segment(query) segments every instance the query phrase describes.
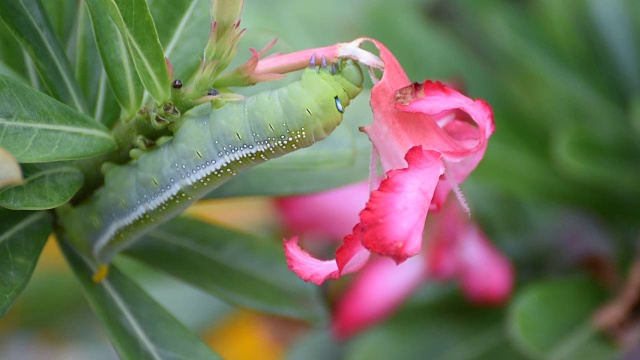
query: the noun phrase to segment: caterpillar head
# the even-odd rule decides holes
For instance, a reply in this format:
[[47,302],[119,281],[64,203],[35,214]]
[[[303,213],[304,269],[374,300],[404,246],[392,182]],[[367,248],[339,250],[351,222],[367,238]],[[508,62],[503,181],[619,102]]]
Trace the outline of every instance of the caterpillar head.
[[355,61],[347,59],[342,59],[338,65],[338,72],[341,76],[340,82],[349,98],[349,99],[353,99],[361,92],[364,79],[362,71],[360,67]]

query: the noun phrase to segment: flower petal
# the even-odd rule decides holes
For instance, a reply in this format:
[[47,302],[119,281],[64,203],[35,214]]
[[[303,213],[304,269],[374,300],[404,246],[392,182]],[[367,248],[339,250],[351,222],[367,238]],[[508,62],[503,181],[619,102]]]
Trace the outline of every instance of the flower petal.
[[509,261],[492,246],[477,226],[472,226],[467,230],[466,234],[459,244],[460,247],[459,252],[461,267],[461,287],[463,291],[470,300],[477,303],[490,304],[501,304],[510,296],[513,285],[513,270]]
[[374,122],[362,130],[367,134],[380,156],[380,160],[384,171],[406,167],[404,156],[410,148],[417,144],[412,145],[402,140],[403,136],[403,130],[398,128],[396,122],[403,114],[395,108],[394,98],[397,90],[411,84],[402,67],[392,53],[381,43],[373,39],[368,39],[379,49],[380,57],[384,63],[384,70],[382,78],[375,84],[372,90],[370,102],[374,117]]
[[457,183],[463,181],[482,158],[489,138],[495,129],[492,110],[484,100],[473,100],[439,82],[433,82],[428,80],[423,84],[413,84],[399,91],[395,101],[401,101],[394,106],[402,112],[427,115],[438,121],[442,131],[436,134],[442,138],[435,150],[441,152],[446,161],[453,163],[465,161],[464,166],[460,169],[453,168],[449,170]]
[[336,260],[341,274],[346,274],[355,272],[361,269],[365,265],[368,260],[370,253],[363,245],[361,241],[362,232],[360,224],[357,224],[354,228],[352,233],[346,236],[345,236],[343,245],[338,248],[336,252]]
[[449,199],[442,212],[435,217],[435,221],[426,243],[428,258],[428,267],[429,277],[440,280],[451,280],[457,277],[460,281],[461,289],[470,300],[477,303],[496,304],[501,303],[509,297],[513,286],[513,270],[508,260],[494,248],[480,228],[469,219],[467,215],[456,202]]
[[353,229],[354,225],[358,223],[359,219],[358,215],[366,203],[370,190],[368,181],[362,182],[327,191],[311,194],[282,197],[276,199],[275,204],[281,215],[285,226],[289,232],[302,235],[306,238],[340,240]]
[[385,258],[378,258],[368,264],[357,276],[346,291],[337,302],[333,318],[332,329],[336,336],[342,339],[352,336],[387,317],[407,298],[421,285],[425,277],[425,260],[420,256],[415,256],[399,266]]
[[[432,206],[432,210],[438,211],[443,205],[452,188],[463,182],[483,158],[487,145],[487,140],[495,129],[492,110],[484,100],[473,100],[441,83],[427,80],[424,84],[413,84],[398,91],[395,98],[396,103],[395,107],[402,112],[414,114],[416,118],[406,117],[421,126],[421,129],[415,129],[416,124],[404,125],[412,141],[427,140],[430,147],[423,144],[423,148],[432,149],[441,153],[445,161],[446,167],[446,179],[442,179],[438,185]],[[424,126],[429,123],[428,118],[436,122],[439,129]]]
[[426,114],[439,119],[446,118],[450,119],[444,123],[440,122],[441,127],[446,130],[445,134],[455,141],[455,148],[442,150],[447,160],[461,159],[468,154],[486,147],[486,141],[495,129],[491,107],[483,100],[479,99],[475,101],[441,83],[428,80],[421,84],[413,84],[399,91],[396,97],[396,109],[408,113]]
[[427,213],[439,178],[443,172],[443,165],[438,153],[433,151],[425,151],[418,147],[413,147],[406,155],[405,160],[409,164],[407,168],[389,171],[377,190],[373,192],[367,205],[360,215],[361,220],[362,244],[372,252],[393,258],[399,263],[416,254],[420,251],[422,240],[422,234]]
[[336,260],[320,260],[315,258],[299,247],[299,237],[294,237],[288,240],[284,238],[284,247],[288,268],[304,280],[320,285],[328,279],[338,279],[341,275],[359,271],[367,262],[370,254],[368,250],[362,246],[360,239],[360,228],[357,224],[352,233],[346,236],[343,244],[336,250]]
[[339,272],[337,264],[335,260],[320,260],[315,258],[299,247],[299,238],[295,236],[290,239],[284,239],[284,247],[286,259],[289,269],[295,273],[305,281],[309,281],[317,285],[321,285],[326,280],[330,278],[336,280],[339,276]]

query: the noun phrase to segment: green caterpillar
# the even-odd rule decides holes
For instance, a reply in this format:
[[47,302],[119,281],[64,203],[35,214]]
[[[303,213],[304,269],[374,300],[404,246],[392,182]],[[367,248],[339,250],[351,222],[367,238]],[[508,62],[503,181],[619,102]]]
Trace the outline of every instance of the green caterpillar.
[[147,231],[182,212],[185,208],[241,171],[268,160],[311,145],[329,135],[342,121],[344,109],[362,89],[363,75],[359,66],[351,60],[342,60],[335,66],[316,68],[313,58],[309,68],[304,71],[300,80],[275,90],[264,92],[237,102],[229,102],[219,109],[211,110],[210,106],[198,107],[184,114],[184,122],[172,139],[124,166],[115,166],[106,173],[104,186],[98,190],[90,200],[60,214],[70,239],[99,263],[109,263],[114,255]]

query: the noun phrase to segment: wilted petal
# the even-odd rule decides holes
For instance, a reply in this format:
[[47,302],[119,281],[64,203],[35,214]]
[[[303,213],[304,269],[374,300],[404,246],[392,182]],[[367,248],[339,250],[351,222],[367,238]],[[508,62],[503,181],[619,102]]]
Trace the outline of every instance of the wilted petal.
[[409,297],[423,281],[425,276],[425,260],[420,256],[415,256],[399,266],[388,259],[380,258],[370,262],[357,276],[347,290],[337,302],[333,318],[333,331],[340,338],[346,338],[382,320],[391,314],[405,299]]
[[438,185],[432,206],[432,210],[440,210],[453,186],[462,183],[476,167],[483,157],[487,146],[487,141],[495,129],[492,110],[484,100],[473,100],[441,83],[427,80],[424,84],[413,84],[398,91],[396,95],[396,109],[422,117],[422,121],[426,123],[429,118],[436,122],[440,130],[435,130],[431,127],[423,129],[429,132],[428,136],[421,131],[413,130],[408,135],[417,142],[426,140],[429,146],[423,143],[424,149],[432,149],[441,153],[446,163],[446,177]]
[[370,254],[368,250],[361,245],[360,238],[359,224],[354,229],[352,234],[347,235],[344,239],[344,243],[336,250],[336,260],[323,260],[317,259],[299,247],[299,237],[294,237],[288,240],[284,238],[284,247],[286,259],[289,269],[298,275],[302,279],[319,285],[328,279],[338,279],[341,275],[358,271],[365,265],[368,260]]
[[315,258],[299,247],[299,237],[293,237],[290,239],[284,239],[284,247],[286,259],[289,269],[298,275],[302,279],[313,283],[319,285],[329,278],[336,279],[340,276],[337,264],[335,260],[320,260]]
[[377,190],[372,192],[370,199],[365,208],[360,215],[361,236],[363,245],[373,253],[391,257],[399,263],[418,253],[421,248],[424,223],[435,188],[439,178],[443,171],[443,165],[438,153],[431,151],[425,151],[418,147],[413,147],[406,155],[405,159],[408,164],[407,168],[389,171]]

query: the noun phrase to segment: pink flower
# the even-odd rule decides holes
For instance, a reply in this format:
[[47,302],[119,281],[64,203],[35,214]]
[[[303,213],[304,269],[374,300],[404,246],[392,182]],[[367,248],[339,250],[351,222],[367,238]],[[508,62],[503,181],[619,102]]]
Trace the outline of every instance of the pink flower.
[[[329,278],[336,279],[343,274],[355,272],[365,265],[371,253],[392,258],[398,265],[421,251],[425,219],[429,211],[439,211],[452,188],[459,195],[458,185],[468,176],[482,158],[486,149],[488,139],[494,129],[492,110],[487,103],[481,100],[472,100],[458,92],[438,82],[426,81],[422,84],[412,84],[395,58],[384,45],[374,39],[360,39],[353,42],[371,41],[378,47],[384,66],[383,78],[373,87],[370,101],[374,116],[373,124],[362,128],[374,145],[374,154],[378,157],[386,176],[369,196],[369,200],[359,216],[359,221],[336,252],[336,259],[324,261],[313,257],[299,247],[297,236],[285,241],[285,252],[289,267],[304,280],[320,284]],[[372,174],[372,184],[379,180]]]
[[426,237],[425,246],[423,253],[428,266],[429,277],[436,280],[448,280],[459,279],[461,287],[466,296],[473,302],[491,305],[500,304],[510,295],[513,283],[513,270],[508,260],[495,249],[482,231],[455,202],[449,201],[437,218],[433,226]]
[[[472,302],[493,305],[502,303],[509,297],[513,283],[513,272],[509,261],[494,248],[480,229],[470,220],[459,204],[450,199],[439,214],[435,215],[424,239],[422,252],[399,265],[386,257],[376,257],[367,263],[337,300],[333,316],[332,329],[336,336],[345,339],[383,320],[391,314],[419,287],[429,281],[459,281],[462,291]],[[364,182],[320,193],[275,199],[286,228],[306,235],[305,244],[326,247],[326,241],[319,243],[312,240],[338,240],[358,219],[358,212],[364,203],[369,192],[368,183]]]
[[276,198],[275,204],[281,216],[285,228],[290,233],[302,235],[306,238],[332,240],[340,239],[350,232],[359,219],[358,214],[365,205],[369,196],[370,188],[368,182],[361,182],[323,192]]
[[387,317],[420,286],[430,280],[446,281],[459,280],[462,291],[468,299],[475,303],[494,305],[502,303],[510,296],[513,285],[513,270],[508,260],[493,247],[484,234],[467,216],[457,203],[449,201],[440,214],[436,215],[433,228],[425,238],[426,246],[421,253],[398,265],[388,259],[379,257],[368,263],[359,273],[337,302],[333,316],[333,331],[340,338],[347,338]]

